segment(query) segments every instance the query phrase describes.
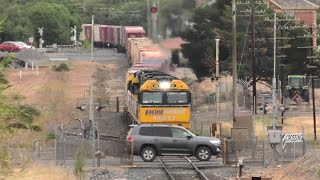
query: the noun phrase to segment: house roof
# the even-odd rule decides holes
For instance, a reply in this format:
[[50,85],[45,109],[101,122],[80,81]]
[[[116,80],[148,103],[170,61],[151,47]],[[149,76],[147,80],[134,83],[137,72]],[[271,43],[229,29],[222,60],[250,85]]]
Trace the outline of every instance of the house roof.
[[277,6],[282,9],[319,9],[319,6],[307,0],[268,0]]

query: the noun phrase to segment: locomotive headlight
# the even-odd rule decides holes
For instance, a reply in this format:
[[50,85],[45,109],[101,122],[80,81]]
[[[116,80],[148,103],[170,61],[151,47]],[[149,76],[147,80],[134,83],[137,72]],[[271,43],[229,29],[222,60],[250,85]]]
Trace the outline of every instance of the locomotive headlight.
[[160,82],[160,88],[163,89],[169,89],[170,87],[170,83],[168,82],[163,81],[165,82]]

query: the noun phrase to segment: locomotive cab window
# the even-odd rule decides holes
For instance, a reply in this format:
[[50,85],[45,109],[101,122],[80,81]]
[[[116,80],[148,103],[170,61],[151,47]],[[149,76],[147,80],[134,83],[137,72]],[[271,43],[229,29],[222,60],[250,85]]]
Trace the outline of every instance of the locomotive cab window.
[[143,92],[142,95],[142,103],[145,104],[159,104],[163,103],[163,93],[161,92]]
[[132,83],[131,88],[130,86],[130,91],[134,94],[138,94],[139,90],[139,84],[137,83]]
[[188,93],[186,92],[168,92],[167,95],[167,102],[170,104],[185,104],[189,102],[188,99]]

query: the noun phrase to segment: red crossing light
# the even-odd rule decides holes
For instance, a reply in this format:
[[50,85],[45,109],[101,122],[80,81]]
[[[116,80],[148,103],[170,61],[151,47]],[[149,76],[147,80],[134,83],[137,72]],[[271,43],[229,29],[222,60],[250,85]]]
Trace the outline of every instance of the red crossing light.
[[157,12],[157,8],[155,7],[151,7],[151,11],[152,13],[156,13]]

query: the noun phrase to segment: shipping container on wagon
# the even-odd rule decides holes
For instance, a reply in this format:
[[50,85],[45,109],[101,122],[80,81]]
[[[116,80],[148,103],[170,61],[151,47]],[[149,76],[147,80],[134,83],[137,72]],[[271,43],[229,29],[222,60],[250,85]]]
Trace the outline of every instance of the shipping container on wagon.
[[157,45],[153,45],[152,47],[140,49],[139,62],[140,63],[144,64],[153,65],[153,67],[160,71],[168,73],[169,71],[169,57],[170,57],[169,53],[161,48]]
[[155,47],[142,48],[140,49],[138,63],[144,63],[145,60],[150,59],[154,59],[154,60],[158,59],[162,60],[163,59],[168,59],[168,55],[163,51],[159,48],[154,46]]
[[128,56],[131,61],[131,64],[134,64],[139,63],[139,49],[152,46],[153,44],[152,40],[148,38],[144,37],[142,38],[131,38],[129,42],[128,52]]
[[113,42],[112,43],[114,47],[117,47],[120,43],[120,36],[121,26],[114,26],[113,31],[113,40],[112,38]]
[[99,29],[100,33],[100,37],[103,44],[106,44],[107,42],[107,27],[110,25],[101,25]]
[[83,37],[83,41],[86,40],[91,41],[92,26],[91,28],[92,24],[84,24],[82,25]]
[[144,27],[138,26],[125,26],[124,29],[124,45],[126,50],[128,50],[128,39],[131,38],[138,38],[145,37],[146,34],[144,29],[142,28]]
[[111,25],[107,27],[107,44],[108,42],[111,46],[112,43],[113,35],[113,25]]
[[105,47],[109,46],[109,47],[113,45],[113,30],[114,26],[112,25],[101,25],[100,28],[100,32],[101,40],[103,43],[103,47]]
[[94,43],[97,44],[101,43],[100,32],[100,25],[99,24],[95,24],[93,29],[94,31]]

